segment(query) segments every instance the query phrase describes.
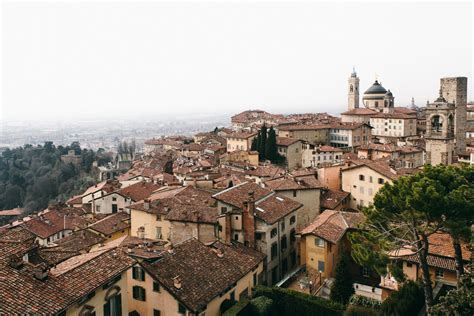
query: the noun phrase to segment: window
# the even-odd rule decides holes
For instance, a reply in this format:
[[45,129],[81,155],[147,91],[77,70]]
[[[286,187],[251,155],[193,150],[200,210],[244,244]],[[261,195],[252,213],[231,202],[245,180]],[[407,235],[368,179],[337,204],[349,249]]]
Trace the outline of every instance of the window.
[[324,247],[325,242],[324,241],[323,239],[319,238],[316,237],[315,240],[315,245],[319,247]]
[[96,207],[96,212],[100,212],[100,205],[96,205],[96,206],[95,209]]
[[286,235],[282,237],[281,240],[281,251],[282,253],[285,249],[286,251],[287,245],[287,239]]
[[161,221],[162,219],[160,214],[157,214],[156,217],[156,221]]
[[378,183],[380,184],[384,184],[384,179],[382,178],[378,178]]
[[117,204],[113,204],[111,205],[112,207],[112,213],[117,213],[118,209],[118,208]]
[[364,187],[361,186],[360,188],[359,186],[359,190],[361,194],[364,194]]
[[407,267],[412,267],[412,263],[408,262],[406,263]]
[[318,271],[320,272],[324,272],[325,264],[325,262],[323,261],[318,261]]
[[256,240],[263,240],[265,236],[265,233],[260,232],[256,232],[255,234]]
[[277,243],[273,243],[271,247],[271,259],[273,259],[277,256],[277,252],[278,248]]
[[132,275],[133,279],[140,281],[145,281],[145,273],[143,269],[139,266],[134,266],[132,269]]
[[103,307],[104,316],[121,316],[122,314],[122,310],[121,295],[119,292],[118,294],[113,296],[106,300],[106,302]]
[[137,300],[144,301],[146,301],[146,295],[145,290],[143,287],[137,286],[133,286],[133,298]]
[[162,228],[160,227],[156,227],[156,232],[155,239],[162,239]]
[[297,195],[297,190],[293,190],[293,197],[296,197]]
[[160,285],[159,283],[154,281],[153,284],[153,291],[156,292],[160,292]]
[[161,316],[160,310],[153,309],[153,316]]
[[296,240],[296,236],[294,227],[290,232],[290,240],[291,242],[295,242]]
[[296,217],[294,216],[293,215],[290,219],[290,225],[294,224],[296,220]]
[[372,183],[373,181],[373,180],[372,176],[369,176],[369,183]]
[[118,199],[116,197],[112,197],[112,201],[116,201]]
[[283,232],[285,229],[285,224],[284,220],[281,224],[281,231]]
[[239,240],[239,235],[238,234],[234,234],[234,240],[238,240],[237,241]]
[[277,234],[277,228],[275,228],[271,230],[271,238],[275,237]]
[[231,301],[235,301],[235,291],[232,291],[230,294],[230,299]]
[[362,270],[362,276],[367,277],[371,276],[370,275],[370,269],[366,267],[363,267]]
[[221,207],[221,214],[225,214],[227,211],[227,207]]
[[437,268],[435,272],[436,278],[444,278],[444,270],[438,269]]
[[359,175],[359,179],[360,181],[364,181],[365,180],[365,176],[363,175]]
[[253,284],[254,286],[257,285],[257,279],[258,281],[257,277],[257,273],[256,271],[253,275]]
[[180,303],[178,303],[178,313],[183,315],[186,314],[186,307]]

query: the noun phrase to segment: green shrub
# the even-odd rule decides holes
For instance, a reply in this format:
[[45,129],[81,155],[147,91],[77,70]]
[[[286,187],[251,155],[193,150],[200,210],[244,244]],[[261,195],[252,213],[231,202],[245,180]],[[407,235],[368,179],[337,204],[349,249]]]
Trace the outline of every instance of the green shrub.
[[412,281],[408,281],[397,291],[392,293],[381,305],[382,315],[396,316],[398,315],[402,316],[417,315],[419,311],[424,304],[424,293],[418,284]]
[[257,286],[255,292],[255,297],[264,296],[273,300],[274,303],[273,308],[273,315],[283,316],[290,315],[309,315],[320,316],[333,315],[335,316],[342,315],[344,308],[341,304],[303,293],[287,289],[277,288],[270,288],[261,286]]
[[345,312],[344,311],[344,316],[375,316],[379,315],[379,312],[373,309],[366,307],[350,305],[349,306]]
[[223,313],[222,312],[222,316],[250,316],[252,315],[250,305],[248,300],[241,300],[228,309]]
[[381,303],[381,302],[375,299],[370,298],[358,295],[354,295],[349,299],[349,304],[357,306],[365,307],[375,309],[380,309]]
[[250,302],[251,307],[252,315],[261,316],[268,316],[272,315],[273,304],[273,300],[265,296],[261,296],[253,299]]

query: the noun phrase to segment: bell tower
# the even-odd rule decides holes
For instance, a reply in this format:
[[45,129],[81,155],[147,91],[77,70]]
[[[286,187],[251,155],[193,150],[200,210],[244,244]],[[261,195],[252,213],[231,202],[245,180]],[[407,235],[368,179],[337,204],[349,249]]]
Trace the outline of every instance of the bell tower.
[[348,80],[348,110],[352,110],[356,108],[359,108],[359,81],[360,81],[354,68],[353,69],[353,73],[352,71],[351,75]]
[[447,102],[443,95],[442,89],[440,89],[440,96],[432,103],[426,105],[426,132],[425,136],[426,142],[426,163],[433,165],[443,164],[446,165],[452,164],[454,154],[455,124],[455,104]]

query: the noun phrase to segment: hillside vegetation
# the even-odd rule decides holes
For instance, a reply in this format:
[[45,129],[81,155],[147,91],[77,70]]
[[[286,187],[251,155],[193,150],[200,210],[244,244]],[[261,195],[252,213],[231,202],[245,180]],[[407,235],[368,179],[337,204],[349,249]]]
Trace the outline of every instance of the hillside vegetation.
[[[46,208],[51,201],[64,201],[96,182],[97,174],[93,167],[93,162],[97,160],[99,164],[104,164],[110,160],[101,149],[97,152],[83,148],[76,142],[68,146],[56,146],[49,141],[42,146],[26,145],[12,150],[8,149],[1,154],[0,159],[0,209],[9,209],[23,206],[26,210],[26,214]],[[81,164],[77,165],[61,162],[61,155],[67,155],[69,150],[74,150],[76,155],[80,155],[82,159]]]

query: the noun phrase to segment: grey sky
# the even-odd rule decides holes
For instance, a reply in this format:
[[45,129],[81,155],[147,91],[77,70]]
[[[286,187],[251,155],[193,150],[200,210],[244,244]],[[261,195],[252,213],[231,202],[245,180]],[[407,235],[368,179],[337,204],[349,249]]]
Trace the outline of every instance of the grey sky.
[[0,118],[86,117],[139,114],[234,113],[251,108],[259,108],[274,112],[324,112],[339,113],[347,107],[347,79],[354,65],[360,77],[362,91],[369,87],[377,74],[383,85],[394,92],[396,106],[406,106],[414,96],[419,106],[437,97],[440,76],[469,76],[469,99],[473,99],[472,3],[406,3],[386,4],[371,3],[213,2],[178,3],[174,2],[63,2],[35,3],[6,1],[2,8],[2,110]]

